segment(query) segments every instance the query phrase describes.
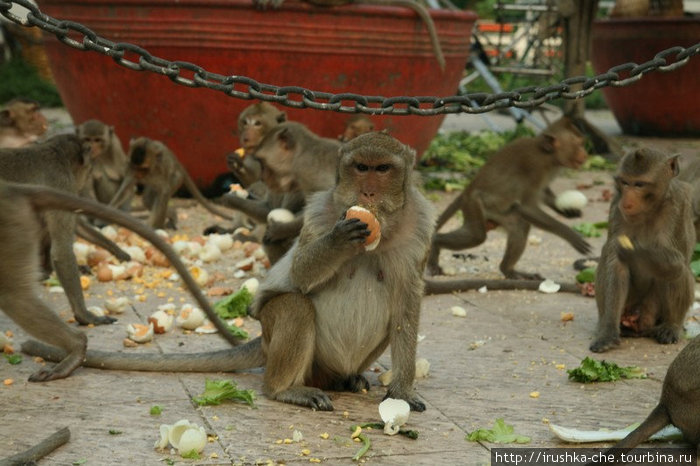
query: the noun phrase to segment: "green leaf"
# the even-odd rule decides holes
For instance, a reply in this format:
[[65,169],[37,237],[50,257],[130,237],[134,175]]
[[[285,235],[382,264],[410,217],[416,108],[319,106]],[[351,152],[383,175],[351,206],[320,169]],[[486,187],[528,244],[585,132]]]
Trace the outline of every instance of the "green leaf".
[[211,380],[207,379],[205,382],[205,391],[198,397],[193,400],[200,405],[217,405],[226,400],[240,401],[248,404],[249,406],[254,407],[255,394],[254,390],[239,390],[234,382],[223,380]]
[[575,278],[578,283],[591,283],[595,282],[596,271],[596,267],[590,267],[582,270],[577,274]]
[[115,430],[116,429],[111,429],[108,431],[110,435],[119,435],[123,433],[123,431]]
[[150,414],[155,416],[156,415],[160,415],[162,412],[162,407],[158,405],[155,405],[150,408]]
[[602,233],[596,226],[596,224],[588,222],[584,222],[572,226],[573,229],[578,232],[585,237],[601,237]]
[[58,286],[62,286],[56,275],[51,275],[50,277],[45,280],[44,281],[44,285],[48,287]]
[[79,460],[73,461],[72,464],[74,466],[79,466],[87,463],[87,459],[81,459]]
[[487,429],[481,428],[467,434],[466,439],[470,441],[487,441],[493,443],[512,443],[525,444],[531,441],[530,437],[515,434],[513,426],[506,424],[503,418],[499,418],[495,421],[493,429]]
[[234,325],[228,325],[227,327],[229,332],[239,339],[247,339],[249,336],[248,332],[241,328]]
[[223,319],[232,319],[238,317],[242,317],[247,315],[247,310],[253,300],[253,296],[246,287],[242,287],[240,290],[216,302],[213,306],[216,313]]
[[22,356],[19,354],[4,354],[4,355],[10,365],[17,365],[21,363],[22,361]]
[[698,260],[690,263],[690,267],[693,274],[696,278],[700,277],[700,260]]
[[582,383],[603,382],[615,381],[624,378],[647,378],[646,374],[642,369],[637,366],[633,366],[621,367],[612,362],[595,360],[587,356],[581,363],[578,368],[567,370],[569,379]]

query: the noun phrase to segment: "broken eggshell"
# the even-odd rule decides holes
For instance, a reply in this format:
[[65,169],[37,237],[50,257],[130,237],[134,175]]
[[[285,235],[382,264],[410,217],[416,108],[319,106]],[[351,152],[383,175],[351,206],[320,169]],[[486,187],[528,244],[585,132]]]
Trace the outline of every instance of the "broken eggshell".
[[385,434],[390,435],[394,435],[398,433],[401,426],[407,422],[410,412],[410,405],[404,400],[399,399],[387,398],[379,404],[379,414],[385,424],[384,429]]
[[165,448],[170,444],[177,449],[180,455],[182,456],[193,451],[200,453],[204,448],[207,442],[207,436],[204,428],[192,423],[189,420],[183,419],[172,425],[161,424],[159,429],[160,433],[160,439],[155,442],[154,448],[161,449]]
[[540,283],[538,288],[540,292],[547,293],[555,293],[559,291],[561,287],[561,285],[555,282],[550,279],[546,279]]
[[140,324],[129,324],[127,327],[127,334],[130,339],[138,343],[144,343],[153,340],[154,331],[153,324],[149,323],[148,325]]
[[173,325],[174,321],[174,316],[168,313],[164,310],[158,310],[151,314],[147,321],[153,325],[153,329],[156,334],[161,334],[165,333],[171,329]]
[[203,324],[206,317],[203,311],[197,307],[195,307],[190,304],[184,304],[182,307],[180,312],[176,319],[176,324],[184,329],[193,330]]

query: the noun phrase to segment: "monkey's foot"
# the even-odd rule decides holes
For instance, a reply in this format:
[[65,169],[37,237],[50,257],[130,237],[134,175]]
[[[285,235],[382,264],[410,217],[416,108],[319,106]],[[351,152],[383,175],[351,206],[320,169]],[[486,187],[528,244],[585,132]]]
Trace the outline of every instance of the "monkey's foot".
[[117,319],[109,316],[97,316],[89,312],[85,315],[80,316],[75,315],[76,321],[81,325],[90,325],[88,324],[98,325],[111,324],[117,321]]
[[350,376],[345,379],[338,380],[333,383],[329,389],[336,391],[350,391],[356,393],[361,391],[370,389],[370,385],[367,379],[362,375],[358,374],[356,375]]
[[620,344],[620,340],[619,337],[602,337],[596,339],[589,347],[590,351],[598,353],[604,352]]
[[678,342],[680,334],[680,328],[676,326],[668,324],[661,324],[654,328],[651,333],[658,342],[662,344],[669,344]]
[[442,275],[444,275],[443,269],[437,264],[427,264],[426,269],[427,274],[431,276]]
[[296,405],[309,407],[314,410],[327,411],[333,411],[334,408],[330,399],[322,390],[313,387],[299,386],[295,386],[281,392],[274,396],[275,400]]
[[521,280],[544,280],[544,277],[537,273],[528,273],[515,270],[511,270],[513,271],[503,272],[506,278],[510,279]]
[[390,388],[384,398],[385,399],[389,398],[398,399],[403,399],[409,404],[411,411],[420,412],[425,411],[426,407],[424,403],[416,396],[412,394],[403,395],[393,392]]
[[28,380],[31,382],[44,382],[68,377],[76,368],[80,366],[85,356],[85,350],[77,353],[73,353],[67,356],[59,363],[52,368],[43,368],[30,376]]

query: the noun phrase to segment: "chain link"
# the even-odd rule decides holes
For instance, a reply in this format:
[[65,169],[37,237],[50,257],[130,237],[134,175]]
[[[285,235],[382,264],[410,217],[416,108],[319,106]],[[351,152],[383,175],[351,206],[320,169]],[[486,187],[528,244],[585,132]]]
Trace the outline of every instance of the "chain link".
[[[700,42],[687,48],[676,46],[659,52],[650,60],[641,64],[627,63],[616,66],[603,73],[593,77],[581,76],[566,78],[560,83],[544,87],[532,86],[493,94],[475,93],[443,97],[421,96],[397,96],[391,97],[367,96],[351,93],[334,94],[309,90],[298,86],[277,86],[261,83],[249,77],[232,75],[226,76],[210,72],[192,62],[172,61],[151,55],[147,50],[131,43],[116,43],[101,37],[84,25],[71,21],[56,19],[45,14],[35,5],[26,0],[0,0],[0,14],[18,24],[29,27],[36,26],[56,36],[59,41],[78,50],[97,52],[110,57],[118,64],[131,70],[146,71],[163,75],[179,85],[212,89],[232,97],[246,100],[257,99],[295,108],[307,108],[347,113],[363,113],[375,115],[409,115],[432,116],[441,114],[460,113],[478,114],[509,107],[531,109],[556,98],[573,99],[582,98],[603,87],[620,87],[629,85],[642,79],[645,74],[656,71],[666,72],[673,71],[683,66],[694,56],[700,54]],[[24,18],[10,12],[14,3],[29,11]]]

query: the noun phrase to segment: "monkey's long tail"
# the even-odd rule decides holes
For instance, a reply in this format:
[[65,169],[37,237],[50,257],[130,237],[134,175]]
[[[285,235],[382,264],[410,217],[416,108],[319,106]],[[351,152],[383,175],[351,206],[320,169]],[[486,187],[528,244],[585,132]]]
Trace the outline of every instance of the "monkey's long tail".
[[435,232],[437,231],[457,212],[464,201],[464,193],[461,193],[453,200],[439,216],[436,222]]
[[[538,290],[541,281],[537,280],[495,279],[483,279],[485,280],[471,279],[437,280],[425,279],[425,295],[442,294],[472,290],[476,290],[485,286],[488,290]],[[581,290],[577,284],[573,283],[562,283],[559,291],[581,294]]]
[[118,224],[135,232],[147,240],[163,253],[178,273],[199,305],[205,312],[223,338],[235,346],[241,343],[239,339],[229,331],[227,325],[219,318],[177,254],[164,240],[151,229],[136,219],[114,208],[83,198],[79,198],[64,192],[42,186],[11,183],[3,183],[13,190],[27,197],[35,208],[39,210],[54,209],[88,214],[109,222]]
[[645,441],[652,435],[671,423],[671,420],[664,406],[658,404],[649,415],[639,426],[613,447],[614,448],[632,448]]
[[[167,354],[149,353],[124,353],[88,350],[83,366],[88,367],[109,370],[142,371],[151,372],[226,372],[249,369],[264,366],[266,361],[262,349],[262,339],[258,337],[245,344],[224,350],[200,353],[171,353]],[[33,356],[38,356],[48,361],[59,362],[66,356],[66,351],[35,340],[28,340],[20,346],[23,353]]]

